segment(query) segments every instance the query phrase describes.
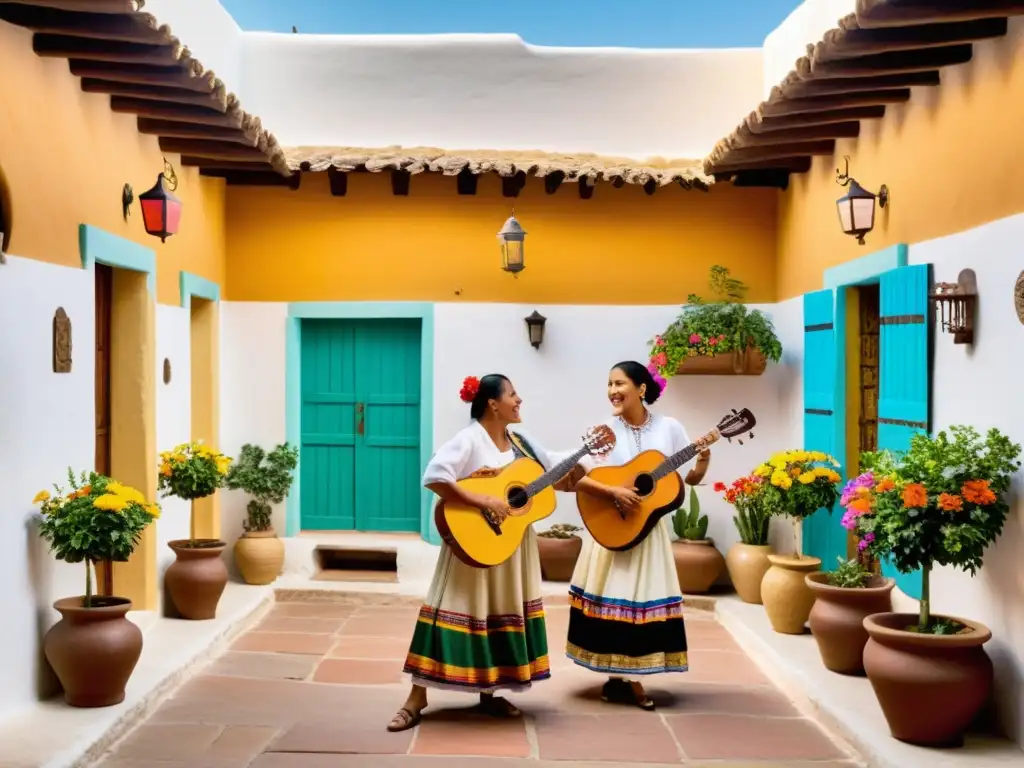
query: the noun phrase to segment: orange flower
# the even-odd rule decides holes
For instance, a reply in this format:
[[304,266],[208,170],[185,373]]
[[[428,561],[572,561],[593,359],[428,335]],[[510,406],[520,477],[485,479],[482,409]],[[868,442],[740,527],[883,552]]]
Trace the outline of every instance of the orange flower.
[[875,487],[875,493],[885,493],[895,489],[895,484],[892,479],[887,477],[878,482]]
[[959,495],[943,493],[938,496],[938,504],[941,509],[945,511],[955,512],[963,510],[963,500]]
[[790,475],[795,478],[799,476],[799,475],[803,473],[799,467],[795,467],[790,470]]
[[923,485],[916,483],[912,483],[905,486],[902,495],[903,503],[905,508],[920,508],[927,506],[927,491]]
[[871,501],[867,498],[862,497],[853,500],[849,503],[848,508],[864,514],[870,512],[871,508]]
[[997,498],[995,494],[990,488],[988,480],[972,480],[964,483],[961,490],[964,499],[970,503],[976,504],[982,506],[988,505],[994,503]]

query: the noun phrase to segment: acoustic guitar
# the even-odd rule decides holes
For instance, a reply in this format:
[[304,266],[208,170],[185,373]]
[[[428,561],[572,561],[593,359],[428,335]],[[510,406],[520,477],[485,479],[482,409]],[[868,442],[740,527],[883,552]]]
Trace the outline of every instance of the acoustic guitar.
[[596,467],[587,476],[605,485],[632,488],[642,501],[630,512],[619,508],[613,500],[588,493],[582,489],[577,491],[577,504],[584,524],[596,542],[608,550],[621,551],[630,549],[643,541],[661,518],[679,508],[684,501],[685,485],[676,471],[703,450],[724,437],[729,441],[747,433],[753,438],[752,428],[757,424],[750,409],[734,410],[721,420],[717,427],[695,442],[669,457],[656,450],[643,451],[625,465]]
[[505,520],[499,523],[490,512],[456,502],[438,501],[435,507],[435,523],[443,539],[461,561],[473,567],[486,568],[501,564],[515,553],[530,525],[551,515],[557,504],[556,493],[552,486],[572,470],[584,455],[604,456],[613,449],[616,441],[614,431],[606,425],[600,425],[588,431],[579,450],[546,472],[539,462],[531,458],[520,458],[507,465],[493,476],[474,476],[458,481],[457,485],[473,493],[505,499],[510,511]]

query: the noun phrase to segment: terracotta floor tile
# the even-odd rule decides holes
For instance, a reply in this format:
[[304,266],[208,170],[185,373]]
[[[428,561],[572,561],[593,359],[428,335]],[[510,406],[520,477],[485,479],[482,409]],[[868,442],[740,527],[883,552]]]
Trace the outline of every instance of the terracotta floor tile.
[[689,671],[685,674],[688,682],[711,682],[741,685],[745,684],[763,686],[770,685],[769,680],[755,663],[744,653],[737,651],[704,650],[696,649],[688,653]]
[[457,710],[426,713],[420,724],[411,754],[418,755],[487,756],[496,757],[525,758],[530,756],[531,747],[527,737],[525,718],[492,718]]
[[405,611],[388,611],[368,612],[360,611],[347,621],[340,631],[341,636],[371,636],[410,640],[413,634],[416,618],[415,612]]
[[727,630],[716,622],[704,621],[686,622],[686,633],[688,650],[717,650],[741,652],[740,648]]
[[846,758],[845,753],[812,721],[802,718],[771,718],[728,715],[666,715],[666,719],[688,759],[832,760]]
[[353,614],[358,606],[340,603],[324,602],[281,602],[274,606],[268,618],[291,617],[318,618],[347,618]]
[[250,632],[240,637],[232,646],[230,650],[300,654],[324,655],[335,644],[331,636],[284,632]]
[[229,651],[214,661],[204,670],[204,674],[235,676],[268,679],[295,680],[304,680],[312,673],[319,660],[318,656],[303,654],[267,653],[239,651]]
[[119,758],[144,758],[152,760],[182,760],[197,759],[205,753],[221,734],[224,729],[219,725],[171,725],[143,724],[129,736],[116,750]]
[[388,685],[400,682],[403,677],[403,666],[401,660],[388,660],[344,659],[327,658],[322,661],[313,676],[313,682],[355,685]]
[[671,734],[657,713],[624,713],[613,715],[555,715],[535,720],[540,758],[546,760],[594,760],[642,763],[674,763],[680,761],[679,753]]
[[210,759],[225,760],[240,760],[244,766],[264,751],[265,747],[277,737],[279,733],[277,728],[241,726],[228,726],[217,738],[206,752],[205,757]]
[[347,619],[339,618],[297,617],[276,617],[270,616],[253,629],[257,632],[287,632],[317,634],[333,634],[338,631]]
[[413,739],[414,729],[397,733],[388,733],[385,727],[390,717],[384,717],[372,725],[361,718],[350,718],[348,712],[339,712],[336,719],[331,722],[306,722],[295,725],[270,745],[266,752],[307,753],[392,754],[406,754]]
[[352,636],[341,636],[328,654],[328,658],[353,658],[404,661],[410,646],[411,635],[405,638],[395,638],[356,635]]

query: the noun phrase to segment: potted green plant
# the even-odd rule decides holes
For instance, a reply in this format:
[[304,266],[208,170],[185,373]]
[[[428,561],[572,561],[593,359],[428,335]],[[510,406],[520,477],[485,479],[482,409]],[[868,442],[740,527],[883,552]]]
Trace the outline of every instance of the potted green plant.
[[714,490],[724,494],[724,500],[735,508],[736,512],[733,520],[741,540],[734,544],[725,555],[726,567],[735,590],[744,603],[761,604],[761,583],[771,564],[768,558],[771,551],[768,541],[770,515],[761,502],[764,479],[756,475],[750,475],[734,480],[730,487],[720,481],[714,484]]
[[863,620],[870,638],[864,650],[864,666],[894,738],[918,745],[944,746],[962,743],[963,734],[990,696],[993,682],[993,666],[983,647],[992,632],[981,623],[963,618],[932,613],[931,573],[936,565],[961,569],[975,575],[982,566],[985,550],[1002,532],[1009,509],[1006,499],[1014,474],[1019,470],[1021,447],[994,428],[983,437],[971,426],[954,426],[931,437],[922,433],[912,437],[907,453],[898,456],[888,452],[864,454],[860,464],[874,474],[869,509],[857,516],[857,531],[872,556],[890,561],[901,574],[920,571],[922,579],[920,607],[917,614],[892,612],[873,614]]
[[706,594],[725,570],[725,560],[714,544],[713,540],[707,537],[709,521],[708,516],[700,514],[700,504],[695,486],[689,486],[689,508],[680,507],[674,514],[672,520],[674,532],[677,538],[673,543],[674,560],[680,587],[683,594]]
[[538,547],[543,579],[549,581],[570,581],[577,560],[582,548],[582,540],[578,535],[582,528],[569,524],[555,524],[548,530],[538,533]]
[[760,310],[751,310],[742,302],[748,287],[741,281],[732,277],[726,267],[716,265],[711,268],[710,287],[718,299],[708,303],[696,294],[690,294],[675,321],[651,342],[650,361],[665,378],[679,374],[758,375],[763,374],[768,360],[779,362],[783,351],[769,316]]
[[767,511],[788,517],[792,525],[794,548],[793,555],[769,555],[771,566],[760,587],[765,608],[774,631],[785,634],[803,634],[815,597],[804,578],[806,574],[821,569],[821,559],[803,556],[799,532],[803,521],[823,508],[830,513],[839,496],[837,485],[842,478],[835,469],[840,465],[833,457],[818,451],[793,450],[777,453],[753,472],[764,479],[761,501]]
[[247,505],[247,518],[243,524],[244,532],[234,545],[235,562],[247,584],[262,585],[272,583],[281,572],[284,560],[284,545],[277,536],[272,524],[272,504],[280,504],[286,497],[293,481],[293,472],[297,466],[299,454],[297,447],[284,443],[267,452],[259,446],[248,444],[243,446],[237,459],[230,468],[225,478],[225,488],[243,491],[251,497]]
[[139,544],[142,533],[160,513],[160,506],[147,501],[141,492],[95,473],[82,473],[78,478],[69,468],[67,489],[54,485],[55,495],[42,490],[33,501],[40,506],[39,535],[48,542],[56,558],[64,563],[85,563],[85,595],[58,599],[53,606],[62,616],[44,637],[44,652],[63,688],[66,702],[74,707],[103,707],[121,703],[125,697],[125,687],[141,655],[143,640],[141,630],[125,617],[132,606],[130,599],[114,596],[98,596],[93,593],[92,568],[98,562],[126,562]]
[[219,601],[227,582],[228,572],[221,556],[227,544],[223,540],[197,537],[195,501],[213,494],[222,485],[232,460],[200,441],[178,445],[173,450],[160,453],[158,487],[165,497],[172,496],[191,501],[189,540],[173,540],[167,543],[177,557],[165,573],[165,581],[170,598],[181,617],[194,620],[214,619]]

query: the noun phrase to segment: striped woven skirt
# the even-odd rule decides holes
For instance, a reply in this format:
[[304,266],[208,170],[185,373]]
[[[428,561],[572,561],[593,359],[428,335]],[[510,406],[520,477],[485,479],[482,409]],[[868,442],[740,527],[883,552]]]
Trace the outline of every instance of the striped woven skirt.
[[550,676],[544,609],[541,597],[541,574],[535,535],[531,528],[517,553],[503,564],[485,570],[463,564],[446,545],[442,547],[426,602],[420,609],[404,668],[414,684],[483,693],[504,689],[521,690]]
[[688,667],[682,596],[675,567],[667,519],[663,519],[640,545],[628,551],[614,552],[604,549],[587,535],[570,586],[570,618],[566,653],[577,664],[598,673],[628,677],[670,672],[686,672]]

